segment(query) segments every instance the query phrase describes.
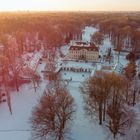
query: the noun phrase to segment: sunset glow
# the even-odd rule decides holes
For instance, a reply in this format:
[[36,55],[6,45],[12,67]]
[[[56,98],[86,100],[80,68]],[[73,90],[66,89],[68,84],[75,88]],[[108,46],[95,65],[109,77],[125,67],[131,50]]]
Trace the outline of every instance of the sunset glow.
[[49,10],[54,11],[92,11],[139,11],[140,9],[140,0],[0,0],[0,11],[13,11],[24,10],[28,10],[49,11]]

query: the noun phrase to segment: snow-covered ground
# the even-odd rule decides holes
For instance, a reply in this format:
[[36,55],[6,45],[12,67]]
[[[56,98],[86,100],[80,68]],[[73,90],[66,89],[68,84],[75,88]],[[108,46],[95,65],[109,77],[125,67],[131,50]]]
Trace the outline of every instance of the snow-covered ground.
[[[42,80],[40,84],[40,87],[38,87],[36,93],[33,87],[33,83],[27,84],[22,85],[19,92],[14,91],[10,92],[11,96],[12,114],[12,116],[10,113],[8,109],[8,107],[6,103],[1,104],[0,107],[0,140],[29,140],[31,136],[30,133],[31,128],[30,127],[29,119],[31,115],[32,109],[36,104],[43,93],[44,90],[46,86],[47,82],[43,77],[43,73],[40,72],[45,69],[45,62],[41,62],[43,63],[38,65],[37,70],[40,75]],[[82,81],[83,81],[91,75],[91,73],[89,72],[81,72],[65,71],[61,71],[61,75],[63,80],[67,79],[66,80],[70,79],[72,80],[68,83],[68,87],[70,91],[70,94],[74,97],[77,107],[76,115],[74,121],[72,128],[72,131],[70,137],[74,140],[105,140],[107,139],[107,135],[104,129],[100,126],[99,126],[97,122],[91,122],[90,123],[89,118],[86,117],[85,112],[83,108],[83,99],[81,93],[80,95],[79,87]],[[81,62],[77,63],[73,61],[62,65],[69,67],[74,66],[72,67],[92,68],[92,66],[94,70],[95,65],[92,63],[87,63]],[[90,41],[91,34],[95,33],[98,30],[92,27],[86,27],[82,36],[84,41]],[[105,40],[101,49],[102,56],[105,52],[106,52],[107,48],[111,47],[111,43],[110,43],[109,39],[105,39]],[[126,64],[125,56],[121,56],[120,58],[120,62],[124,64]],[[67,46],[63,47],[61,51],[65,54],[67,54],[68,46],[66,45]],[[117,59],[117,54],[114,59],[114,63]],[[34,65],[36,61],[35,59],[35,62],[32,59],[32,64]],[[34,58],[38,60],[39,59],[38,55]],[[97,68],[98,67],[102,64],[97,64]]]
[[[10,92],[11,97],[12,115],[10,113],[8,107],[6,103],[1,104],[0,107],[0,129],[0,139],[3,140],[29,140],[27,139],[31,138],[30,133],[31,128],[30,127],[29,119],[31,116],[32,108],[36,105],[42,94],[45,88],[46,84],[47,81],[44,81],[43,78],[42,78],[42,82],[40,83],[40,87],[37,88],[37,92],[35,92],[33,87],[33,83],[27,84],[22,85],[19,92],[15,91]],[[44,69],[45,64],[43,63],[38,66],[37,71],[42,75],[40,76],[43,77],[41,71],[42,70]]]
[[[8,107],[6,103],[1,104],[0,109],[0,139],[5,140],[27,140],[31,138],[30,131],[31,130],[30,126],[29,119],[31,115],[32,109],[36,104],[41,96],[44,90],[47,83],[48,82],[44,80],[43,75],[40,70],[44,70],[45,65],[44,61],[42,64],[39,64],[37,70],[39,74],[41,74],[42,82],[40,83],[40,87],[38,87],[36,92],[35,92],[33,87],[33,83],[27,84],[22,85],[19,92],[14,91],[10,92],[11,96],[12,114],[12,116],[10,113]],[[72,77],[72,81],[69,84],[70,93],[71,93],[75,100],[77,105],[77,111],[76,116],[73,127],[72,128],[71,138],[73,138],[73,140],[84,140],[86,139],[91,140],[96,139],[100,140],[104,140],[104,134],[102,128],[99,127],[98,124],[90,124],[90,123],[84,114],[83,106],[83,100],[80,93],[79,88],[80,82],[81,82],[90,76],[90,73],[86,72],[79,72],[81,73],[67,71],[63,71],[62,75],[62,79],[67,79]],[[89,27],[87,27],[83,36],[85,40],[89,41],[90,35],[96,30]],[[80,63],[81,67],[92,67],[92,63],[88,64]],[[31,65],[35,64],[36,60],[30,59]],[[38,59],[40,56],[40,54],[36,54],[35,58],[31,55],[34,59]],[[76,65],[73,61],[67,66],[71,66],[73,62],[74,67]],[[66,50],[66,48],[63,49]]]
[[[71,80],[68,85],[69,90],[72,96],[74,97],[77,107],[76,115],[74,121],[72,128],[71,136],[70,137],[74,140],[104,140],[106,139],[106,135],[104,129],[95,122],[92,123],[88,120],[90,119],[86,117],[85,112],[83,108],[83,104],[84,105],[82,96],[80,92],[80,88],[79,87],[81,83],[82,82],[91,76],[91,73],[89,72],[82,72],[64,71],[62,69],[61,73],[62,79],[65,80]],[[63,67],[67,67],[82,68],[84,69],[85,68],[93,69],[94,70],[96,66],[96,64],[92,62],[88,62],[86,63],[81,61],[81,62],[70,61],[66,61],[63,63]],[[90,41],[91,35],[97,31],[98,30],[92,27],[86,27],[84,31],[83,38],[84,41]],[[68,48],[63,48],[66,49]],[[100,65],[99,63],[98,65]]]
[[82,38],[83,41],[86,41],[90,42],[91,36],[92,35],[97,31],[98,31],[98,29],[88,26],[87,25],[83,31]]
[[89,69],[87,68],[92,69],[95,64],[96,63],[82,61],[77,62],[75,61],[64,61],[64,64],[63,62],[62,67],[68,67],[81,68],[86,68]]
[[61,52],[65,55],[69,54],[68,53],[69,49],[70,46],[68,45],[63,46],[61,48]]
[[[113,66],[117,64],[118,62],[118,52],[114,51],[113,47],[109,38],[107,36],[104,40],[102,45],[100,45],[99,53],[103,59],[104,54],[105,55],[107,55],[108,49],[111,48],[111,50],[113,57],[111,63],[107,62],[103,62],[103,66],[104,65],[110,66],[108,65],[112,66],[111,65]],[[123,68],[127,66],[128,62],[127,58],[126,60],[126,55],[129,53],[120,53],[119,59],[119,63],[123,66]]]
[[99,54],[102,56],[107,54],[107,50],[110,48],[114,48],[113,47],[109,38],[105,38],[103,42],[103,45],[101,45],[99,50]]
[[[40,52],[29,53],[23,56],[24,59],[25,59],[25,63],[30,69],[35,70],[38,64],[39,61],[42,56],[42,53]],[[27,58],[29,58],[29,60]],[[27,59],[27,60],[26,59]]]
[[71,80],[73,82],[81,82],[85,80],[90,77],[91,73],[87,72],[79,72],[65,71],[61,71],[61,74],[62,80]]
[[77,88],[80,86],[80,82],[70,82],[69,85],[69,89],[71,94],[74,98],[76,102],[77,107],[76,116],[76,117],[73,124],[71,136],[73,140],[105,140],[106,136],[105,132],[102,127],[103,126],[99,126],[98,123],[94,122],[91,123],[89,120],[90,119],[86,117],[85,112],[83,108],[83,103],[84,105],[83,100],[82,95],[81,95],[79,90],[81,89]]
[[[91,122],[88,120],[90,119],[85,116],[85,112],[83,108],[83,99],[81,93],[80,95],[79,87],[80,83],[92,75],[92,73],[82,72],[63,71],[61,71],[61,75],[63,80],[71,80],[67,83],[69,83],[69,88],[70,92],[74,98],[76,102],[77,106],[76,119],[75,117],[73,128],[72,126],[72,131],[71,136],[73,140],[101,140],[112,139],[112,137],[108,137],[109,133],[101,126],[99,126],[97,122]],[[94,73],[94,69],[95,67],[100,69],[102,64],[104,66],[109,66],[114,67],[115,63],[116,65],[118,61],[118,55],[114,53],[113,47],[109,38],[105,38],[104,42],[103,40],[103,45],[99,48],[100,52],[99,52],[101,56],[106,55],[109,48],[112,48],[113,59],[111,63],[107,62],[99,63],[91,63],[68,61],[64,62],[62,66],[64,67],[85,68],[89,68],[93,69],[93,73]],[[97,29],[90,27],[86,27],[83,36],[83,40],[86,41],[90,41],[91,35],[95,33],[97,30]],[[126,59],[126,54],[124,55],[120,55],[120,62],[123,66],[124,67],[126,66],[128,62]],[[68,49],[67,45],[63,50]]]
[[83,81],[90,77],[91,73],[85,72],[77,72],[65,71],[61,71],[61,75],[63,80],[70,80],[72,81],[68,82],[68,86],[70,93],[73,97],[75,99],[76,105],[77,108],[75,117],[70,137],[73,139],[71,140],[105,140],[106,137],[105,130],[102,128],[103,127],[98,125],[98,122],[93,122],[91,123],[85,114],[84,107],[83,98],[80,92],[80,86]]

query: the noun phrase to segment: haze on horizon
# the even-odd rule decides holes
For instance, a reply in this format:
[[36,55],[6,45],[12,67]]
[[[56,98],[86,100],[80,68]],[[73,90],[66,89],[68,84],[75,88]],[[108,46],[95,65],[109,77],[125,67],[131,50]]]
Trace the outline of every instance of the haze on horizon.
[[0,11],[16,11],[20,10],[23,11],[27,10],[34,11],[140,11],[140,0],[0,0]]

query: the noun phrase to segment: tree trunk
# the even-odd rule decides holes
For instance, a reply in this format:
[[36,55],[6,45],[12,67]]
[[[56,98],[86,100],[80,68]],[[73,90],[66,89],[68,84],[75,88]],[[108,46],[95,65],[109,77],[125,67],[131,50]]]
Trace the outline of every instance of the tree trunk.
[[106,99],[104,102],[103,115],[103,121],[105,121],[106,115]]
[[116,137],[116,133],[113,134],[114,140]]
[[120,60],[120,58],[119,60],[120,56],[120,49],[118,52],[118,64]]
[[132,102],[133,106],[135,105],[136,95],[136,90],[134,90],[133,95],[133,104]]
[[126,93],[126,101],[128,104],[128,90]]
[[102,102],[100,102],[99,105],[99,125],[102,125]]
[[33,78],[33,84],[35,92],[36,92],[36,85],[34,77]]
[[17,77],[18,76],[14,75],[15,79],[16,90],[19,91],[19,89]]
[[58,136],[58,140],[62,140],[62,128],[60,128]]
[[12,109],[11,102],[11,98],[9,93],[6,89],[7,98],[7,102],[9,110],[12,116]]
[[16,90],[19,91],[18,81],[17,77],[18,75],[14,64],[12,67],[13,75],[14,83],[15,81]]
[[5,71],[3,66],[2,68],[2,78],[4,84],[5,82]]
[[127,84],[126,95],[126,99],[125,99],[128,104],[128,100],[129,90],[130,84]]

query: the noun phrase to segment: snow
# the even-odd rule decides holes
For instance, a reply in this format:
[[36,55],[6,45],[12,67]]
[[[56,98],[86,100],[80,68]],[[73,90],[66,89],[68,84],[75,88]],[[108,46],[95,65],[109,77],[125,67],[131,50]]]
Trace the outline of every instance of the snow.
[[80,62],[72,61],[64,61],[64,64],[63,62],[62,67],[70,67],[79,68],[83,68],[92,69],[95,64],[91,62],[79,61]]
[[28,140],[29,136],[30,138],[30,133],[27,133],[27,131],[11,131],[7,132],[8,131],[4,132],[0,132],[0,136],[2,140],[22,140],[23,137],[23,140]]
[[[128,60],[126,60],[126,56],[122,55],[119,56],[119,62],[124,66],[122,67],[126,67],[128,63]],[[118,56],[116,55],[114,55],[114,63],[117,63],[118,61]]]
[[123,65],[120,63],[116,63],[116,65],[114,67],[114,71],[119,74],[120,73],[122,73],[123,69]]
[[85,112],[83,108],[83,104],[84,105],[82,96],[80,92],[80,88],[79,87],[83,81],[90,77],[91,74],[87,72],[77,72],[65,71],[61,71],[61,75],[63,80],[70,80],[72,77],[72,81],[70,81],[68,82],[68,86],[70,93],[73,97],[75,99],[77,110],[76,109],[76,114],[74,120],[70,137],[74,140],[94,140],[92,139],[104,140],[106,135],[104,130],[103,130],[102,126],[99,126],[98,123],[93,122],[91,123],[85,114]]
[[[62,80],[68,80],[68,87],[71,95],[72,95],[76,102],[77,108],[76,114],[73,125],[71,135],[70,137],[74,140],[98,140],[104,140],[106,139],[106,135],[104,129],[95,122],[90,123],[89,118],[86,117],[83,105],[84,105],[82,96],[80,92],[79,86],[81,85],[81,81],[82,82],[91,76],[91,72],[80,72],[66,71],[62,70],[61,73]],[[89,62],[85,63],[84,61],[74,62],[76,61],[64,61],[62,67],[68,67],[81,68],[85,69],[83,68],[91,69],[93,74],[96,68],[97,69],[101,68],[100,63],[98,64],[93,63],[95,62]],[[95,28],[90,27],[86,27],[83,35],[83,39],[86,41],[90,41],[90,35],[97,31]]]
[[[40,72],[45,69],[46,62],[42,62],[42,64],[37,64],[42,54],[41,52],[37,52],[33,55],[34,54],[28,54],[30,55],[30,59],[27,63],[30,67],[34,69],[37,68],[37,72],[41,75],[41,82],[39,87],[38,87],[36,93],[33,87],[33,83],[25,84],[20,87],[20,91],[19,92],[15,91],[10,91],[11,98],[12,112],[12,116],[10,113],[8,109],[8,107],[6,103],[1,104],[0,107],[0,138],[3,140],[29,140],[31,137],[30,133],[31,127],[30,128],[29,118],[31,117],[31,113],[33,108],[37,103],[43,93],[48,81],[44,80],[43,73]],[[95,73],[95,69],[101,69],[101,63],[97,63],[87,62],[88,63],[83,62],[65,61],[62,66],[65,67],[88,68],[92,70],[92,72],[80,72],[66,71],[62,70],[61,72],[62,80],[70,80],[68,83],[68,87],[70,91],[70,94],[74,97],[77,107],[76,115],[75,116],[70,137],[74,140],[105,140],[107,135],[104,128],[103,127],[98,125],[98,122],[92,121],[94,122],[90,122],[88,117],[86,117],[85,112],[83,108],[83,100],[79,87],[82,81],[83,81]],[[91,35],[97,31],[97,29],[92,27],[86,27],[82,36],[83,40],[86,41],[90,41],[90,39]],[[108,48],[112,47],[109,39],[107,37],[104,41],[103,45],[101,48],[100,54],[103,55],[105,54]],[[70,46],[66,45],[62,47],[61,46],[61,51],[65,56],[68,52],[69,47]],[[120,56],[120,60],[121,64],[125,65],[128,63],[127,62],[124,55]],[[116,64],[117,60],[117,55],[114,56],[113,64],[110,65]]]
[[61,71],[62,80],[68,80],[72,79],[72,82],[78,82],[83,81],[90,77],[90,73],[84,72],[77,72],[65,71]]
[[[0,129],[0,137],[4,139],[2,140],[18,140],[22,138],[23,140],[27,140],[31,137],[30,135],[30,131],[27,130],[31,130],[30,126],[29,119],[31,116],[32,109],[37,103],[41,96],[44,91],[46,84],[46,83],[42,78],[42,81],[40,85],[41,86],[37,88],[37,92],[35,92],[33,87],[33,83],[27,84],[22,85],[19,92],[15,91],[10,92],[11,96],[12,114],[12,116],[10,113],[8,107],[6,103],[1,104],[0,107]],[[44,64],[40,64],[37,69],[39,73],[44,67]],[[42,75],[40,72],[41,75],[42,77]],[[7,131],[4,131],[5,130]]]
[[41,57],[42,57],[42,53],[41,52],[37,52],[35,53],[34,53],[30,61],[27,62],[28,67],[31,69],[35,70]]
[[69,45],[65,45],[60,48],[62,49],[60,49],[63,55],[67,55],[69,50],[70,45],[69,47]]
[[104,39],[103,44],[104,45],[100,45],[99,54],[102,56],[107,54],[107,50],[110,48],[114,48],[113,47],[109,38],[108,37]]
[[87,25],[83,31],[82,38],[82,40],[90,42],[91,35],[93,35],[97,30],[98,32],[98,29],[88,26]]
[[80,81],[79,83],[71,82],[69,85],[69,89],[71,94],[74,98],[76,102],[77,106],[76,117],[73,124],[72,130],[72,134],[71,136],[73,140],[104,140],[105,138],[105,133],[101,126],[100,126],[96,123],[91,123],[89,120],[89,118],[86,118],[85,111],[83,109],[83,103],[84,105],[83,100],[82,95],[81,95],[79,90],[81,89],[77,88],[78,87],[80,86]]
[[[117,65],[118,66],[118,63],[119,65],[119,67],[116,68],[118,69],[122,69],[121,70],[121,72],[123,68],[127,66],[128,62],[127,58],[126,60],[126,55],[129,53],[123,52],[125,53],[121,52],[119,58],[119,62],[118,61],[118,52],[114,51],[114,47],[112,46],[111,41],[109,38],[110,37],[106,37],[103,42],[103,45],[98,46],[100,47],[99,52],[99,53],[101,56],[102,57],[105,55],[107,55],[108,49],[111,48],[112,54],[113,55],[112,62],[111,63],[105,62],[102,60],[103,65],[106,66],[104,65],[108,66],[112,66],[113,67]],[[120,67],[120,63],[121,64],[121,68]],[[116,71],[117,73],[119,72],[117,71]]]
[[[1,104],[0,109],[0,137],[4,140],[27,140],[31,137],[30,132],[31,128],[30,127],[29,118],[31,117],[31,113],[32,109],[37,103],[41,96],[46,86],[47,82],[43,78],[43,73],[40,71],[45,69],[45,65],[44,61],[43,63],[38,65],[37,70],[40,75],[41,73],[42,82],[40,83],[40,87],[38,87],[36,92],[35,92],[33,87],[33,83],[27,84],[22,85],[19,92],[15,91],[12,91],[11,94],[12,116],[10,113],[8,109],[8,107],[6,103]],[[79,91],[79,87],[80,83],[81,82],[90,76],[90,72],[80,72],[80,73],[68,71],[63,71],[62,75],[62,79],[68,79],[72,77],[72,81],[69,84],[69,86],[70,92],[76,101],[77,107],[76,119],[75,119],[73,128],[72,129],[71,137],[75,140],[84,140],[86,139],[91,140],[95,139],[102,140],[104,139],[103,129],[96,124],[91,125],[87,118],[85,116],[83,108],[83,100]],[[29,66],[33,68],[34,70],[34,66],[40,57],[40,53],[39,52],[33,55],[30,55],[30,61],[28,62]],[[84,67],[93,68],[92,63],[85,63],[81,62],[79,63],[71,62],[66,66],[71,66],[71,65],[75,66],[78,64],[78,67]],[[84,35],[85,38],[89,40],[90,35],[89,34],[91,33],[89,29],[92,29],[89,27],[87,28],[88,32],[88,36]],[[64,50],[66,50],[67,45]]]

